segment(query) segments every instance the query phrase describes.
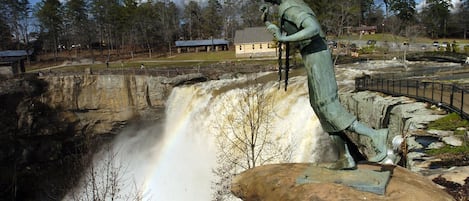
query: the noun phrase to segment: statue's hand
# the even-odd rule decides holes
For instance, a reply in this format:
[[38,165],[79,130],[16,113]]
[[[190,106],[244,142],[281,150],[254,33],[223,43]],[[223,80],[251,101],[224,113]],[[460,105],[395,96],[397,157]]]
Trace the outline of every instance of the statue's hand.
[[264,4],[260,6],[259,10],[262,12],[261,19],[264,23],[265,22],[267,21],[268,10],[269,12],[268,6],[265,4]]
[[281,42],[284,42],[284,37],[281,33],[280,28],[274,24],[270,23],[267,27],[267,30],[272,33],[277,40]]

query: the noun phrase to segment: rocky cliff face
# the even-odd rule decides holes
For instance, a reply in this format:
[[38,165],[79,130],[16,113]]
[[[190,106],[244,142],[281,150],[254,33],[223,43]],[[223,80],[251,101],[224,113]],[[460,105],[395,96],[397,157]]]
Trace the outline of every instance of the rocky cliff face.
[[94,134],[107,133],[132,119],[141,118],[149,119],[158,118],[158,111],[163,108],[166,99],[173,87],[188,82],[206,80],[204,76],[200,74],[192,74],[180,76],[172,78],[147,76],[141,75],[86,75],[53,76],[41,77],[48,85],[46,92],[39,97],[41,102],[61,111],[69,111],[78,120],[77,131],[86,134]]
[[41,94],[47,90],[47,83],[35,77],[28,77],[20,79],[0,80],[0,102],[2,106],[0,110],[0,190],[0,200],[50,200],[49,195],[56,196],[54,190],[65,188],[64,179],[71,179],[67,175],[74,170],[70,159],[81,150],[82,141],[74,132],[74,128],[78,121],[74,117],[70,118],[67,112],[58,111],[38,100]]
[[202,81],[207,78],[199,74],[192,74],[172,78],[128,75],[77,75],[36,77],[28,75],[24,78],[0,80],[0,200],[59,200],[79,176],[80,170],[87,164],[85,156],[91,152],[93,146],[111,138],[114,131],[127,122],[137,118],[149,119],[158,118],[167,96],[173,87],[187,82]]

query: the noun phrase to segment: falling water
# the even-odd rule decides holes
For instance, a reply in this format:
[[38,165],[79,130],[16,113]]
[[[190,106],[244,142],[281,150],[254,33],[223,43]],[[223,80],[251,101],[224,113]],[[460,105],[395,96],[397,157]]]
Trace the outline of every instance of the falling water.
[[[161,124],[128,128],[120,134],[110,149],[110,154],[102,154],[97,156],[95,160],[95,169],[106,164],[106,157],[112,156],[113,161],[122,172],[119,176],[120,181],[125,183],[118,188],[121,195],[118,200],[134,196],[142,197],[146,200],[169,201],[204,200],[211,200],[214,191],[213,182],[217,178],[213,173],[213,169],[220,165],[217,156],[219,150],[215,138],[217,134],[215,123],[220,123],[220,118],[233,110],[236,105],[226,103],[229,101],[242,101],[241,92],[246,89],[244,83],[254,78],[244,78],[213,81],[175,88],[167,101],[165,121]],[[264,83],[263,93],[269,94],[273,97],[271,138],[274,138],[279,147],[292,145],[291,156],[287,162],[317,162],[331,157],[334,153],[329,147],[328,137],[324,134],[314,113],[309,105],[306,82],[306,78],[301,76],[291,78],[288,91],[278,90],[278,83],[273,81]],[[89,194],[89,190],[76,190],[78,195]],[[99,171],[98,177],[103,179],[105,171]],[[274,160],[270,162],[280,162]]]

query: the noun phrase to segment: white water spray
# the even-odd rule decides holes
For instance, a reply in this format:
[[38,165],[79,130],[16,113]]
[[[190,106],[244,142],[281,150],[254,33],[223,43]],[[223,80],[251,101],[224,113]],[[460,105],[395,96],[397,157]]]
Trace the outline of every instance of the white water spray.
[[[218,152],[215,140],[216,132],[213,125],[224,111],[230,111],[232,106],[226,104],[226,99],[237,100],[241,98],[236,91],[240,91],[239,84],[248,78],[244,79],[213,81],[175,88],[168,100],[164,127],[154,125],[134,130],[128,129],[118,137],[111,148],[111,155],[118,164],[123,164],[122,172],[119,176],[125,184],[120,186],[121,200],[130,196],[137,195],[144,200],[171,201],[202,200],[211,200],[213,195],[213,181],[217,178],[211,171],[218,166],[216,156]],[[318,162],[330,157],[334,154],[330,147],[328,137],[322,130],[319,123],[310,106],[307,92],[306,77],[292,77],[287,92],[277,89],[278,83],[266,83],[272,86],[265,88],[265,92],[275,95],[275,101],[273,107],[272,137],[276,139],[280,146],[289,145],[293,146],[291,162]],[[97,156],[94,165],[98,167],[103,165],[103,156]],[[82,195],[90,192],[81,188],[75,194]],[[101,178],[107,176],[98,174],[95,176]],[[70,194],[67,200],[72,200]]]

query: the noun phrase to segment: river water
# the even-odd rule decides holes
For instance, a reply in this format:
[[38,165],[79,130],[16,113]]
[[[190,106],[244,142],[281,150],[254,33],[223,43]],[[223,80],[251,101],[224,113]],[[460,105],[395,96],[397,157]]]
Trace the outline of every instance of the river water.
[[[215,195],[223,190],[223,183],[229,183],[229,176],[223,181],[225,176],[241,172],[251,165],[246,158],[252,155],[256,156],[256,165],[283,162],[316,162],[335,160],[335,151],[331,148],[328,136],[322,129],[317,118],[309,105],[306,81],[306,77],[300,72],[290,79],[287,92],[278,88],[279,83],[275,79],[276,73],[255,74],[234,79],[212,81],[174,88],[167,102],[164,120],[150,125],[134,125],[124,130],[116,139],[112,145],[96,156],[87,175],[83,179],[83,184],[69,193],[65,200],[92,200],[98,198],[104,200],[135,200],[133,199],[164,201],[213,200]],[[337,68],[337,76],[342,90],[352,89],[353,83],[352,78],[365,73],[369,74],[380,65],[369,66],[356,64]],[[236,140],[245,134],[252,134],[251,130],[257,130],[258,138],[255,154],[249,151],[242,151],[236,146],[243,144]],[[267,117],[254,123],[257,127],[248,127],[250,114],[255,120],[260,116]],[[265,108],[262,113],[258,108]],[[252,109],[258,113],[251,114]]]

